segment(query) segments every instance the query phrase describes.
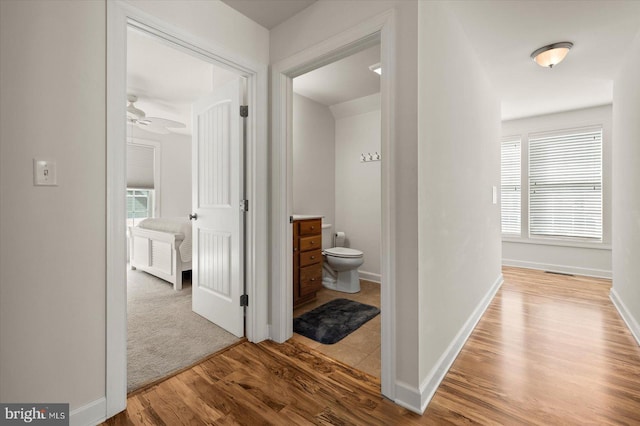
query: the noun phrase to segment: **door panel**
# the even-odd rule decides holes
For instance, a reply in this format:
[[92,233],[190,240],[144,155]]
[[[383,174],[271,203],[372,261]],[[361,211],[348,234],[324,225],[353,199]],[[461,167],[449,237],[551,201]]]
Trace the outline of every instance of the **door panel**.
[[244,292],[244,213],[239,206],[243,195],[243,124],[239,112],[243,87],[242,82],[239,78],[219,88],[212,94],[196,102],[193,107],[193,204],[197,219],[193,221],[192,310],[240,338],[244,334],[244,308],[240,306],[240,297]]

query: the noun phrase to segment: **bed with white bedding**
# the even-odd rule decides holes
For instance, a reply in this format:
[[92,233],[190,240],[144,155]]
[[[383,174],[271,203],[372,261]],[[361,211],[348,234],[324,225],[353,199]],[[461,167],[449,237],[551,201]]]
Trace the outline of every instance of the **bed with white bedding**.
[[192,268],[192,227],[190,221],[185,218],[150,218],[142,221],[138,226],[129,228],[130,258],[131,269],[139,269],[172,283],[175,290],[182,290],[182,272]]

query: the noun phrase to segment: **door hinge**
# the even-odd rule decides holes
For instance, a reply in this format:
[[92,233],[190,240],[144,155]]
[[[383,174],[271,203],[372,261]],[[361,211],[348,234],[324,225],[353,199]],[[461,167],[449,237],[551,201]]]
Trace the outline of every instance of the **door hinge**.
[[241,211],[246,212],[250,211],[249,210],[249,201],[245,199],[240,201],[240,205]]
[[240,306],[243,307],[247,307],[249,302],[249,298],[247,294],[242,294],[240,298]]
[[241,105],[240,108],[240,116],[243,117],[248,117],[248,112],[249,110],[247,105]]

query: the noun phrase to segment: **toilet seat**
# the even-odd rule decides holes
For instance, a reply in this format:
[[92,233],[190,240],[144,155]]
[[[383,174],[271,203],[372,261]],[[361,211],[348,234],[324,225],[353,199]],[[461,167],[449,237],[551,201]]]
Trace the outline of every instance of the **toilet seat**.
[[342,258],[358,258],[363,256],[363,252],[359,250],[349,248],[341,247],[333,247],[335,248],[324,249],[324,253],[331,256]]

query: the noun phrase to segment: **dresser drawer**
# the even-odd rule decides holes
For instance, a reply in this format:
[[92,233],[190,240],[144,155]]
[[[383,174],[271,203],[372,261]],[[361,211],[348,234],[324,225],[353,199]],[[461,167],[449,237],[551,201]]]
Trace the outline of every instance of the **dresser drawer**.
[[307,295],[316,293],[317,292],[321,289],[322,285],[322,279],[314,281],[309,281],[301,282],[300,285],[300,297],[303,297]]
[[314,292],[320,289],[322,282],[322,264],[316,264],[314,265],[308,266],[300,269],[300,297]]
[[300,267],[304,267],[321,262],[322,260],[322,250],[318,249],[319,250],[308,251],[300,253],[300,257],[299,264]]
[[307,251],[312,250],[321,249],[322,245],[322,240],[321,235],[316,235],[318,236],[301,237],[299,243],[299,251]]
[[322,230],[321,225],[322,224],[321,219],[315,219],[309,220],[299,221],[299,233],[301,236],[310,235],[321,235]]

